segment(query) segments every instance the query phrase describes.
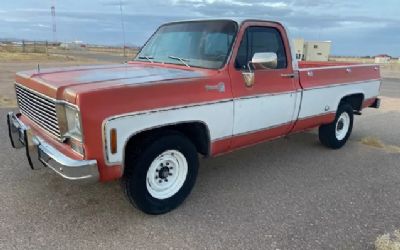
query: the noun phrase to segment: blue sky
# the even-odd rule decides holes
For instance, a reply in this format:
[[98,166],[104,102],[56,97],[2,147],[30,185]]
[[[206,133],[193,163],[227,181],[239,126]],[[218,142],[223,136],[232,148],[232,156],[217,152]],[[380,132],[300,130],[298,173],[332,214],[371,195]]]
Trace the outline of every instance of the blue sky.
[[[308,40],[329,40],[333,41],[332,53],[336,55],[372,55],[385,53],[395,56],[400,56],[400,0],[394,0],[293,0],[151,0],[122,0],[127,43],[133,45],[142,45],[152,33],[160,24],[168,21],[210,17],[222,17],[227,16],[260,18],[283,21],[290,29],[293,37],[302,37]],[[122,44],[123,38],[121,30],[119,0],[56,0],[57,40],[62,41],[81,40],[88,43],[107,44]],[[53,0],[20,0],[18,1],[2,1],[0,8],[0,38],[18,38],[42,40],[52,40],[50,7]]]

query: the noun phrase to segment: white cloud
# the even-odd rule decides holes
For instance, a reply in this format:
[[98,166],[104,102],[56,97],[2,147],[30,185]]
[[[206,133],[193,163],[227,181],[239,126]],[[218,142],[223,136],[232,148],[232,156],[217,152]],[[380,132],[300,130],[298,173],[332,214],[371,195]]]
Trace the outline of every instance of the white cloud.
[[276,8],[284,8],[288,7],[288,4],[284,2],[263,2],[258,5],[269,7]]
[[50,26],[48,25],[43,24],[40,23],[32,25],[33,27],[46,28],[50,28]]

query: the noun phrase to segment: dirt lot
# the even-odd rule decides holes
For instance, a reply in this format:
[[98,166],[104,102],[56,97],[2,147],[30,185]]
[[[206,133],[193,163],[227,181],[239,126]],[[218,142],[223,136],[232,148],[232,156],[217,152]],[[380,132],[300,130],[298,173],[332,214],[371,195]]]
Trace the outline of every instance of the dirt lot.
[[49,56],[39,53],[11,53],[0,51],[0,107],[15,107],[16,105],[14,86],[14,82],[15,72],[36,69],[40,64],[40,68],[52,67],[73,66],[91,64],[95,64],[116,63],[121,62],[124,60],[122,56],[116,55],[104,55],[104,53],[76,52],[71,52],[63,54],[52,54]]
[[[8,108],[0,109],[0,159],[2,163],[0,173],[0,249],[92,249],[96,248],[105,249],[113,248],[122,249],[281,249],[373,249],[374,240],[380,235],[400,228],[400,129],[400,79],[385,79],[382,86],[383,105],[379,110],[367,109],[361,117],[357,117],[351,139],[343,149],[335,151],[324,148],[318,142],[315,131],[299,134],[213,159],[202,160],[198,180],[192,194],[182,206],[168,214],[160,216],[147,216],[129,205],[118,182],[102,184],[78,184],[65,181],[48,170],[30,171],[23,150],[10,149],[4,118]],[[35,61],[8,63],[0,62],[0,93],[6,98],[13,99],[12,80],[15,71],[37,67]],[[46,61],[43,65],[70,65],[94,62],[74,60],[61,61]],[[12,105],[12,101],[4,104]]]

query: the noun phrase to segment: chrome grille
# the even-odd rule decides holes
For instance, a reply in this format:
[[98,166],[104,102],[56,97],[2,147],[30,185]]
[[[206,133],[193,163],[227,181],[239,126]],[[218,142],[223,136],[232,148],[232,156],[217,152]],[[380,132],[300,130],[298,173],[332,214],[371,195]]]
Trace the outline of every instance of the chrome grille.
[[55,101],[42,95],[41,95],[34,91],[20,85],[16,84],[15,86],[16,90],[17,100],[21,113],[25,115],[38,125],[51,134],[55,136],[60,139],[61,135],[56,112],[56,105]]

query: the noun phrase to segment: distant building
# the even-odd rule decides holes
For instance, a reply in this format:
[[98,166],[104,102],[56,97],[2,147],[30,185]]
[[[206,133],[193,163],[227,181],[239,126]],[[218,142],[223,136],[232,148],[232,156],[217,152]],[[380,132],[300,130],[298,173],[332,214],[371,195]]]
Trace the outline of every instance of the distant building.
[[375,63],[380,64],[386,64],[390,63],[391,58],[390,56],[385,54],[383,54],[375,56]]
[[331,41],[305,41],[305,40],[301,38],[299,39],[294,39],[294,45],[296,54],[296,58],[297,60],[308,61],[328,61],[331,49]]
[[296,55],[296,59],[299,60],[303,60],[304,54],[304,44],[305,42],[303,38],[297,38],[299,39],[294,39],[293,42]]
[[81,41],[75,41],[71,42],[65,42],[60,44],[60,47],[64,49],[81,49],[85,47],[86,47],[84,43]]

